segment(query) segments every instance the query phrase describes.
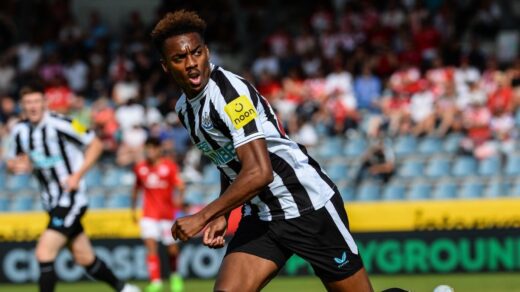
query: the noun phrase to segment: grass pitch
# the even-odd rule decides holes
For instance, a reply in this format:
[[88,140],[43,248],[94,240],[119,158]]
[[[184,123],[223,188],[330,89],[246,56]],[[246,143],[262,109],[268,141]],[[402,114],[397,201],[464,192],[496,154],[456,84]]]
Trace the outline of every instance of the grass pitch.
[[[520,273],[499,273],[495,274],[475,274],[421,275],[407,276],[399,275],[371,276],[371,280],[376,292],[387,288],[394,287],[398,287],[417,292],[431,292],[437,285],[446,284],[454,287],[456,292],[512,292],[516,291],[520,292]],[[269,292],[289,292],[293,291],[304,292],[313,292],[326,291],[317,277],[277,277],[262,291]],[[111,290],[104,284],[92,282],[79,282],[77,283],[59,283],[57,287],[57,292],[89,292],[93,291],[98,292],[110,292]],[[185,292],[203,292],[212,290],[214,280],[186,280]],[[37,290],[35,285],[0,285],[0,291],[5,292],[32,292]],[[136,282],[143,290],[147,283],[143,282]],[[164,292],[170,291],[165,288]]]

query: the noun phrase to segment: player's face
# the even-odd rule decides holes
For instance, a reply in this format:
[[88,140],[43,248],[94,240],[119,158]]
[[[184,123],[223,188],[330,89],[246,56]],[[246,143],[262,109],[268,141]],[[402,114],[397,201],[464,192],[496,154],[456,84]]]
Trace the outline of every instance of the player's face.
[[22,109],[25,116],[30,122],[35,124],[39,123],[42,119],[45,111],[46,111],[46,103],[45,98],[43,94],[38,92],[30,93],[24,95],[21,100]]
[[145,150],[145,155],[147,159],[151,161],[155,161],[161,157],[161,148],[157,146],[153,145],[146,145]]
[[162,64],[163,70],[171,75],[178,86],[180,86],[188,98],[194,97],[201,92],[208,82],[210,73],[209,56],[209,51],[201,37],[198,33],[187,33],[182,35],[172,36],[166,40],[163,47],[163,55]]

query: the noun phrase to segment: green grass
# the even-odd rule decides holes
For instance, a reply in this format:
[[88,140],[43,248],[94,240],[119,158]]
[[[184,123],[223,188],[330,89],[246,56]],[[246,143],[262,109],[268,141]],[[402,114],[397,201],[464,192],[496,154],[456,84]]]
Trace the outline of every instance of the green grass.
[[[447,284],[455,288],[455,292],[476,292],[480,291],[485,292],[509,292],[520,291],[520,274],[508,273],[500,274],[456,274],[444,275],[386,276],[372,276],[371,281],[376,291],[392,287],[399,287],[413,291],[420,292],[425,291],[432,292],[433,288],[440,284]],[[325,291],[318,278],[312,277],[277,277],[262,291],[269,292],[284,292],[288,291],[309,292]],[[88,292],[92,291],[99,292],[110,292],[111,290],[104,284],[89,282],[82,282],[78,283],[60,283],[56,292]],[[185,292],[211,291],[213,284],[213,280],[187,280]],[[5,292],[23,292],[36,291],[35,285],[0,285],[0,291]],[[145,288],[145,282],[138,282],[139,287]]]

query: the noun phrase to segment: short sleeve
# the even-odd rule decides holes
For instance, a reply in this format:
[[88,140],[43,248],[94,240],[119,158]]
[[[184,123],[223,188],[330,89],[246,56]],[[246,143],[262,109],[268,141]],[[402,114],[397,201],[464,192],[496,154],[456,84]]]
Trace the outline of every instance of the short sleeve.
[[24,153],[23,146],[22,148],[21,133],[20,128],[15,126],[13,130],[10,133],[8,137],[5,154],[5,159],[12,159],[16,157],[16,156]]
[[259,102],[259,97],[254,89],[246,81],[241,79],[237,76],[228,72],[217,70],[212,73],[212,77],[220,91],[214,99],[216,108],[220,119],[222,120],[233,141],[235,149],[251,141],[265,137],[262,127],[261,118],[263,112],[260,111],[258,106]]
[[58,118],[56,118],[54,124],[58,133],[65,136],[69,140],[80,146],[86,146],[90,144],[94,140],[95,136],[95,132],[89,129],[76,119],[71,120],[67,120]]

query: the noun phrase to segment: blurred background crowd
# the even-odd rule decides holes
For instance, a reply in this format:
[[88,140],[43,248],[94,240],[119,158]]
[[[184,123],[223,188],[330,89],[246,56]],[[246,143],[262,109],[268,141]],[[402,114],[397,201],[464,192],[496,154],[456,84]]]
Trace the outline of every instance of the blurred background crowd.
[[[267,1],[160,1],[154,18],[145,21],[138,10],[131,12],[115,28],[97,11],[83,11],[85,21],[80,24],[68,0],[30,1],[30,7],[22,1],[2,1],[0,7],[0,140],[5,150],[9,128],[19,119],[18,90],[28,80],[38,78],[44,82],[50,109],[72,116],[94,129],[103,140],[105,146],[104,165],[115,165],[127,169],[142,156],[142,147],[147,135],[160,137],[168,154],[178,161],[187,180],[192,182],[211,181],[214,175],[204,174],[206,162],[191,144],[174,111],[175,103],[181,93],[162,71],[158,54],[149,39],[149,33],[156,22],[165,12],[181,8],[196,10],[208,22],[207,37],[212,62],[234,71],[250,80],[271,103],[290,136],[298,142],[307,146],[326,164],[331,176],[355,190],[367,180],[388,183],[396,176],[403,178],[412,175],[443,177],[457,172],[457,165],[462,164],[461,176],[468,174],[480,175],[480,162],[493,160],[497,170],[489,176],[501,173],[519,148],[516,126],[520,124],[520,70],[519,43],[520,5],[514,1],[474,0],[395,0]],[[430,155],[437,155],[448,162],[446,167],[431,165]]]

